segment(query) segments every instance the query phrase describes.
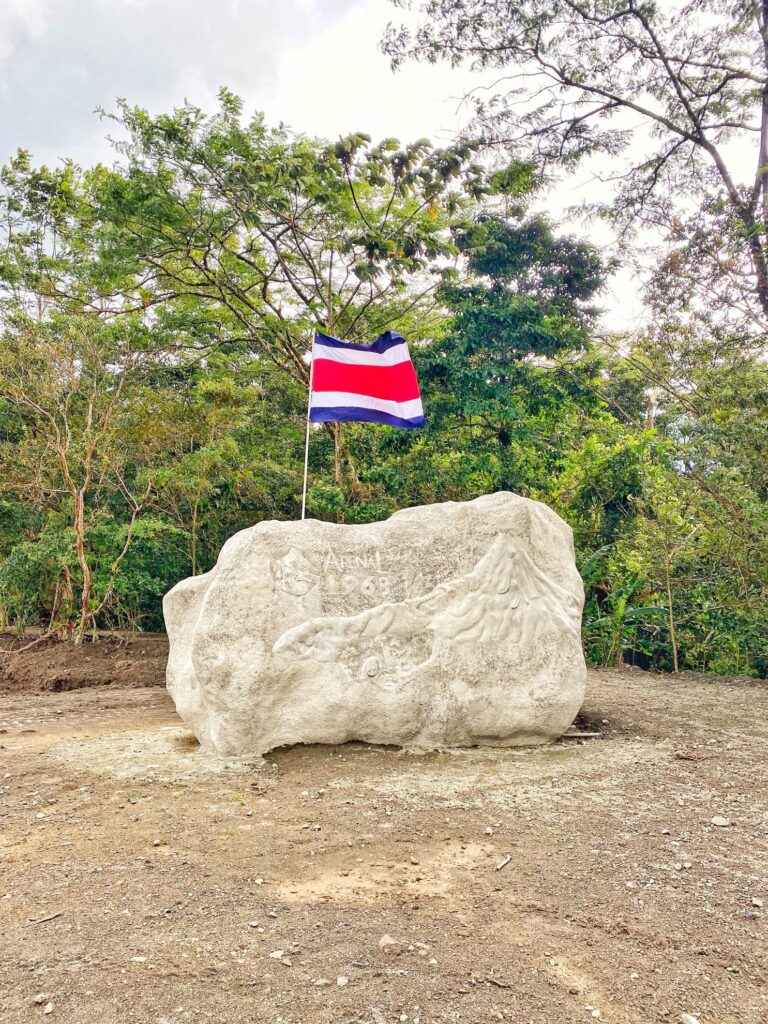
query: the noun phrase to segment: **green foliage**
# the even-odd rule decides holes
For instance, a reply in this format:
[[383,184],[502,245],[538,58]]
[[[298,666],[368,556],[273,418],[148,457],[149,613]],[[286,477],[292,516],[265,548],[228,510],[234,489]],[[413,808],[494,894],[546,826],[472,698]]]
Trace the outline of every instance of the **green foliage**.
[[376,145],[361,132],[328,144],[244,118],[239,99],[226,91],[213,118],[188,105],[159,118],[124,105],[118,116],[129,137],[115,169],[35,168],[23,152],[0,173],[0,514],[0,627],[37,625],[79,638],[106,626],[162,629],[161,597],[180,577],[209,570],[230,534],[263,519],[297,519],[302,485],[308,346],[314,327],[365,341],[391,326],[410,338],[428,419],[418,432],[356,423],[311,429],[308,514],[344,524],[376,521],[407,505],[470,498],[504,488],[549,503],[571,524],[585,589],[584,643],[589,658],[598,664],[768,674],[768,516],[768,373],[750,334],[697,319],[662,315],[642,338],[596,340],[597,299],[611,269],[590,244],[564,234],[527,207],[542,170],[518,159],[488,174],[476,162],[472,145],[435,150],[424,139],[405,146],[390,138]]

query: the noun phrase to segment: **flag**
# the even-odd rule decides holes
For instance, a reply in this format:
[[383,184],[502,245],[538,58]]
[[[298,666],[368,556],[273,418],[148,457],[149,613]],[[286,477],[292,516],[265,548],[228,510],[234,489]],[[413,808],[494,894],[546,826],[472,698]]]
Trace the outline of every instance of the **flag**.
[[387,331],[370,344],[351,344],[316,331],[312,353],[312,371],[309,416],[311,422],[337,422],[362,421],[382,423],[397,427],[412,428],[422,426],[425,419],[416,375],[405,339],[394,331]]

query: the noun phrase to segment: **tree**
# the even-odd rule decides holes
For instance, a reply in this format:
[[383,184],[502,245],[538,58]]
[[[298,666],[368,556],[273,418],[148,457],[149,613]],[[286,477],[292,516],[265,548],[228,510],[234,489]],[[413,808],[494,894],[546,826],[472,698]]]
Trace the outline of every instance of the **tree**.
[[[0,402],[10,407],[8,419],[13,423],[15,436],[0,442],[0,476],[2,491],[29,505],[36,505],[59,519],[66,516],[71,542],[62,544],[50,578],[56,587],[50,614],[51,629],[57,628],[62,605],[71,603],[77,591],[79,608],[75,636],[79,643],[115,597],[118,574],[132,543],[139,518],[149,506],[153,489],[152,463],[157,456],[156,442],[131,449],[126,445],[126,420],[141,374],[141,339],[134,323],[125,320],[116,326],[105,326],[95,319],[54,316],[42,322],[17,313],[7,324],[0,341]],[[123,520],[113,534],[107,559],[96,558],[91,536],[117,502],[123,509]],[[38,525],[43,531],[47,523],[44,515]],[[27,540],[33,541],[37,534],[31,530]]]
[[225,92],[220,111],[211,118],[188,106],[160,118],[124,106],[119,115],[128,135],[122,166],[35,168],[23,152],[0,173],[0,623],[33,624],[80,639],[108,626],[162,627],[161,596],[180,577],[209,569],[228,535],[261,519],[297,516],[306,408],[307,349],[315,327],[364,341],[391,325],[409,336],[425,400],[428,424],[418,432],[349,423],[343,435],[320,428],[311,445],[310,512],[349,524],[379,519],[408,504],[469,498],[504,487],[546,502],[571,523],[586,591],[585,640],[589,657],[601,663],[764,673],[768,634],[766,474],[768,387],[760,337],[703,309],[686,313],[696,250],[739,271],[737,239],[728,209],[721,209],[723,240],[706,232],[716,215],[708,209],[681,224],[684,247],[668,254],[650,287],[653,323],[638,337],[598,336],[596,300],[610,267],[593,247],[531,212],[529,198],[544,175],[525,158],[489,172],[474,165],[474,145],[435,151],[425,143],[372,145],[361,133],[332,144],[243,119],[238,101]]
[[[125,172],[107,177],[93,193],[101,226],[99,242],[102,265],[131,268],[141,283],[134,293],[144,307],[192,295],[203,308],[212,306],[227,314],[230,340],[256,356],[269,359],[300,383],[307,381],[306,355],[315,326],[351,339],[374,337],[395,323],[424,331],[432,307],[439,269],[451,250],[447,224],[466,200],[483,194],[485,173],[474,161],[474,146],[467,144],[435,151],[425,139],[403,148],[394,138],[373,146],[368,135],[357,133],[330,144],[294,134],[284,127],[269,128],[259,114],[244,125],[240,100],[222,90],[220,111],[210,119],[189,104],[169,116],[150,117],[146,112],[123,105],[117,119],[130,137],[120,148],[127,161]],[[123,290],[115,306],[122,308]]]
[[[623,156],[612,213],[623,225],[644,224],[668,232],[673,251],[695,250],[697,275],[689,277],[689,287],[703,284],[700,295],[727,274],[731,303],[746,302],[753,328],[764,332],[768,316],[768,4],[763,0],[668,0],[663,5],[645,0],[523,0],[512,5],[504,0],[428,0],[420,5],[422,20],[416,32],[390,26],[383,45],[396,66],[407,58],[468,64],[477,69],[499,69],[509,73],[498,80],[511,88],[476,103],[476,126],[485,141],[532,154],[538,165],[571,165],[592,155]],[[744,145],[752,148],[750,179],[741,177]]]
[[192,576],[214,563],[220,547],[232,533],[262,518],[292,517],[295,491],[300,477],[303,439],[301,419],[306,397],[301,389],[272,366],[223,353],[211,353],[204,367],[187,367],[176,387],[165,386],[153,399],[146,415],[176,424],[165,459],[157,466],[155,507],[176,525],[187,542],[188,568]]
[[[623,620],[632,633],[621,639],[627,657],[663,668],[689,667],[722,671],[755,671],[766,640],[765,604],[768,563],[765,460],[768,384],[763,359],[744,350],[741,340],[722,331],[701,335],[698,321],[684,327],[661,321],[646,336],[624,342],[621,352],[608,361],[601,391],[609,404],[624,414],[604,441],[594,435],[560,480],[562,495],[559,504],[576,531],[577,544],[585,551],[588,644],[596,634],[589,624],[600,621],[604,630],[633,580],[633,592],[621,606],[628,617],[635,608],[650,610],[642,621]],[[600,657],[598,642],[592,645],[593,656]],[[597,548],[599,557],[588,555]]]
[[382,433],[372,454],[370,432],[355,432],[351,441],[357,461],[364,468],[358,477],[368,500],[390,501],[390,507],[443,500],[462,500],[502,488],[547,500],[569,448],[604,407],[594,387],[598,366],[589,348],[596,311],[592,303],[603,282],[605,269],[593,246],[556,233],[544,217],[527,215],[524,200],[528,185],[520,184],[517,201],[491,204],[471,222],[454,227],[455,244],[462,257],[461,272],[445,281],[438,292],[450,315],[442,334],[417,350],[416,359],[428,418],[425,429],[410,436]]
[[[209,118],[191,105],[157,117],[123,103],[116,118],[129,137],[118,147],[126,163],[112,173],[100,168],[81,176],[70,166],[67,177],[33,170],[23,154],[6,174],[7,209],[34,221],[34,231],[14,234],[9,222],[5,280],[74,309],[105,316],[193,313],[204,324],[209,350],[226,349],[270,362],[305,388],[308,380],[307,354],[316,328],[351,339],[371,340],[394,324],[414,342],[428,335],[442,315],[434,296],[446,263],[456,255],[447,226],[486,192],[485,170],[474,159],[474,144],[464,143],[436,151],[426,139],[403,147],[393,138],[372,146],[369,136],[357,132],[331,144],[299,135],[282,126],[270,129],[259,114],[245,124],[240,99],[222,89],[219,112]],[[92,242],[88,259],[65,259],[50,231],[51,215],[62,207],[75,225],[80,224]],[[338,424],[332,426],[337,483],[343,467]],[[198,353],[207,341],[193,324],[189,340]],[[172,331],[181,358],[188,358],[183,331]]]
[[570,416],[580,417],[598,404],[591,381],[597,369],[589,351],[596,310],[592,302],[605,281],[605,268],[592,245],[556,234],[542,216],[527,216],[521,206],[505,216],[489,212],[455,231],[457,246],[466,259],[463,281],[446,282],[439,293],[454,316],[449,331],[425,351],[423,376],[436,430],[462,437],[470,450],[492,453],[500,471],[496,486],[528,493],[540,487],[561,456]]
[[[291,516],[301,478],[300,430],[306,407],[307,352],[315,326],[368,340],[395,322],[416,341],[444,316],[435,299],[436,286],[455,251],[448,225],[486,189],[470,144],[436,151],[424,140],[403,148],[392,138],[375,147],[360,133],[330,144],[266,126],[261,116],[244,125],[239,100],[224,91],[219,113],[210,119],[191,106],[157,119],[124,105],[119,116],[129,135],[123,167],[81,170],[69,162],[57,170],[34,167],[23,151],[0,174],[0,294],[5,332],[0,343],[0,441],[5,473],[2,516],[29,535],[3,547],[0,593],[14,622],[48,616],[52,628],[71,621],[76,603],[78,640],[93,626],[143,607],[131,573],[156,597],[156,585],[134,562],[139,534],[147,547],[152,522],[170,540],[176,565],[180,538],[186,538],[191,572],[209,567],[227,534],[266,515]],[[314,465],[321,477],[331,457],[339,490],[342,459],[337,428],[330,453],[326,442],[313,446]],[[23,443],[25,457],[14,463],[14,449]]]

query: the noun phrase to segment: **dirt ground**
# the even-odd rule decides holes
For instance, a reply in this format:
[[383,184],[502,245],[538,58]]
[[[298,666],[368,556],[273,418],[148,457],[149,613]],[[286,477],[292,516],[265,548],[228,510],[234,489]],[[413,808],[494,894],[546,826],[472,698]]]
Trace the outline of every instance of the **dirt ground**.
[[0,1023],[44,1019],[75,1024],[179,1024],[186,1022],[297,1024],[474,1022],[647,1024],[652,1021],[758,1024],[768,1021],[768,687],[765,683],[687,675],[675,680],[633,672],[592,672],[580,729],[601,732],[598,739],[565,739],[546,747],[415,756],[362,745],[284,748],[261,764],[221,762],[200,752],[161,689],[90,689],[0,695]]
[[[33,636],[18,637],[7,633],[0,633],[0,694],[28,691],[41,692],[47,691],[58,692],[96,686],[116,685],[123,687],[164,686],[168,647],[167,637],[163,634],[126,633],[103,636],[95,643],[86,642],[73,658],[73,644],[52,639],[40,642]],[[20,652],[9,655],[9,651]]]

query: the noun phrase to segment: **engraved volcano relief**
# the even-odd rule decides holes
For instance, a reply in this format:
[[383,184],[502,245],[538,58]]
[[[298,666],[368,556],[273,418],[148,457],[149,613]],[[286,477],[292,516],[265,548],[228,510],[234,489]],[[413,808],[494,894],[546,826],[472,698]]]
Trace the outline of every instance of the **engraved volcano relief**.
[[348,526],[311,521],[261,523],[230,538],[211,573],[180,582],[165,598],[164,608],[170,641],[168,687],[179,711],[205,747],[227,755],[261,753],[283,744],[360,740],[417,748],[542,742],[557,736],[569,726],[582,701],[586,672],[579,638],[583,590],[574,562],[571,529],[545,505],[500,492],[471,501],[406,509],[382,523]]
[[394,689],[409,682],[422,665],[445,643],[504,643],[522,648],[530,645],[537,637],[564,632],[579,637],[581,608],[577,598],[541,572],[510,535],[498,535],[480,561],[466,575],[442,584],[423,596],[396,604],[386,603],[349,617],[330,616],[313,619],[282,634],[272,650],[321,663],[337,663],[352,676]]

